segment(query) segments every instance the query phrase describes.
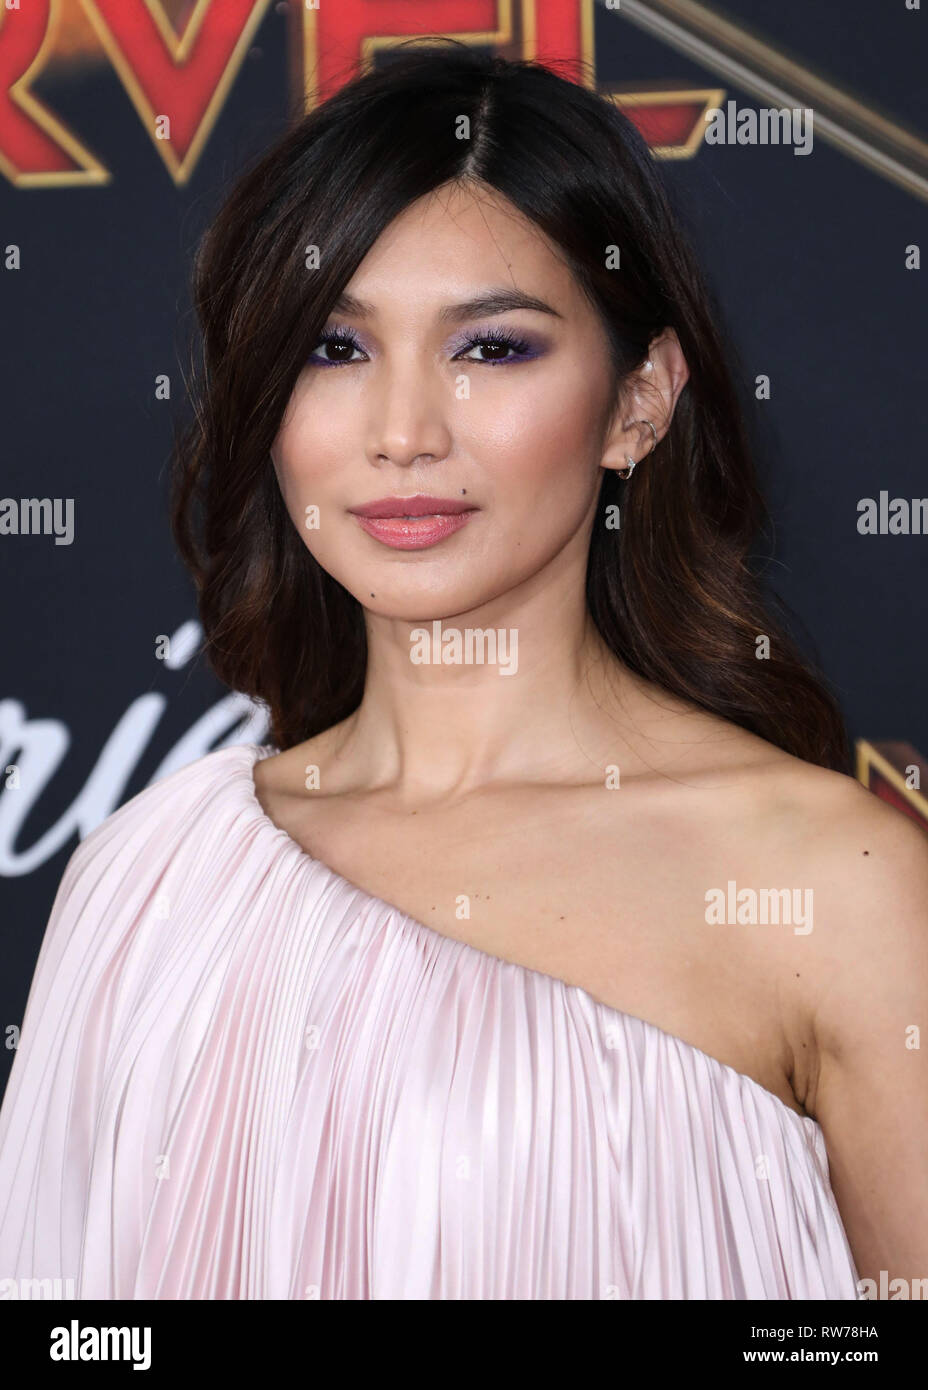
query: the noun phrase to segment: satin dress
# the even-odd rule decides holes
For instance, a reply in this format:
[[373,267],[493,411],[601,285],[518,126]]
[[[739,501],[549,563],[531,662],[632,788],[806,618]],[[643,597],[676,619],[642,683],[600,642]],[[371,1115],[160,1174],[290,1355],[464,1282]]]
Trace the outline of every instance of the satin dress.
[[254,790],[253,765],[274,749],[240,743],[215,750],[147,787],[87,834],[66,864],[41,947],[0,1120],[0,1280],[60,1278],[78,1299],[416,1299],[420,1300],[857,1299],[857,1273],[832,1190],[822,1130],[758,1083],[649,1022],[604,1005],[580,988],[447,937],[354,885],[306,852],[265,814]]

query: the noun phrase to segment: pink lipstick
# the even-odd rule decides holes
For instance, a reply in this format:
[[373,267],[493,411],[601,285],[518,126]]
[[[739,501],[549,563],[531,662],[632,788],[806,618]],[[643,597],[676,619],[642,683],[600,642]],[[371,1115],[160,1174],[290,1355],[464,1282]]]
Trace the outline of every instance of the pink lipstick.
[[359,525],[374,538],[393,548],[410,550],[430,547],[463,527],[477,508],[460,500],[418,494],[410,497],[387,497],[349,509],[358,519]]

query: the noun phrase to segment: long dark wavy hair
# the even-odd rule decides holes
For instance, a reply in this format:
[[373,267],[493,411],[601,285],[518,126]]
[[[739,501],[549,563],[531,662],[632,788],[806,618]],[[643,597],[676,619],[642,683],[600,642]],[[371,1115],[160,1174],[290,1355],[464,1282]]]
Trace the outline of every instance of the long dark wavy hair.
[[[848,771],[848,738],[837,702],[771,612],[749,552],[768,515],[758,486],[744,418],[707,287],[649,147],[613,102],[539,64],[492,57],[453,41],[437,39],[396,48],[388,65],[351,81],[292,127],[241,176],[199,245],[192,284],[203,348],[190,389],[196,415],[175,439],[171,480],[172,525],[180,553],[195,579],[208,659],[221,681],[267,705],[273,743],[282,751],[346,719],[361,703],[368,659],[363,607],[310,555],[285,508],[269,453],[297,378],[321,336],[334,302],[386,226],[414,201],[450,180],[487,185],[505,197],[557,245],[601,317],[610,342],[616,388],[646,360],[650,342],[664,327],[675,329],[690,370],[668,431],[627,482],[605,469],[589,554],[586,588],[589,613],[612,653],[638,675],[812,763]],[[621,505],[621,528],[606,527],[607,507]],[[607,267],[607,247],[620,248],[620,270]],[[769,637],[769,659],[756,658],[759,636]],[[308,248],[319,247],[319,269],[307,270]],[[470,138],[459,139],[461,115],[470,118]]]

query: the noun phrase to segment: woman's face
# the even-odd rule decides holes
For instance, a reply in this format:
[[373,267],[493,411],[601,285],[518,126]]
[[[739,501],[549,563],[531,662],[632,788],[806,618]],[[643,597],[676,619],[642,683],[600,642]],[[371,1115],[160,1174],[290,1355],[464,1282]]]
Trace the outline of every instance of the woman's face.
[[[405,210],[382,234],[346,287],[351,300],[337,307],[326,324],[325,335],[298,379],[271,452],[283,497],[301,537],[321,566],[372,612],[417,622],[471,612],[574,558],[583,576],[600,481],[604,432],[613,409],[608,341],[603,327],[569,271],[536,226],[491,190],[477,194],[449,185]],[[442,519],[363,523],[353,509],[384,499],[424,496],[443,500],[424,506]],[[541,302],[539,307],[466,307],[470,302],[513,291]],[[448,499],[470,508],[463,523],[440,510]]]

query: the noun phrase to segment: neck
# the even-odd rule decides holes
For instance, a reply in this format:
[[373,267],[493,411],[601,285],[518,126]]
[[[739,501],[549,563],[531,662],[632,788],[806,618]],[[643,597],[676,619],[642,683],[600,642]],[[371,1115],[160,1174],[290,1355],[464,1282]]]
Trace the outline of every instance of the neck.
[[668,719],[646,696],[647,686],[611,654],[588,617],[582,590],[572,599],[538,592],[516,603],[499,601],[461,615],[413,622],[367,613],[368,662],[364,696],[358,710],[333,731],[332,753],[340,785],[389,790],[405,805],[445,802],[486,786],[511,782],[601,782],[606,765],[621,763],[624,774],[649,766],[647,750],[642,756],[640,720]]

